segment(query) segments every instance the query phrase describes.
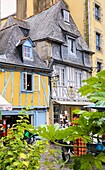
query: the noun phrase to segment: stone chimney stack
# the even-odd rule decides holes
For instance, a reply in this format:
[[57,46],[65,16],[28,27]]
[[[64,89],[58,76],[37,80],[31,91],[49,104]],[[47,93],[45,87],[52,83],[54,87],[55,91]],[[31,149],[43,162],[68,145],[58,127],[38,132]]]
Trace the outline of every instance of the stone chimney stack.
[[16,8],[16,17],[19,19],[25,19],[27,16],[27,0],[17,0],[16,3],[17,3],[16,6],[17,10]]
[[34,4],[33,2],[34,6],[34,14],[41,12],[50,7],[59,1],[60,0],[33,0]]
[[16,7],[17,5],[16,16],[18,19],[24,19],[33,15],[41,12],[45,10],[53,5],[59,1],[61,0],[17,0],[17,4]]

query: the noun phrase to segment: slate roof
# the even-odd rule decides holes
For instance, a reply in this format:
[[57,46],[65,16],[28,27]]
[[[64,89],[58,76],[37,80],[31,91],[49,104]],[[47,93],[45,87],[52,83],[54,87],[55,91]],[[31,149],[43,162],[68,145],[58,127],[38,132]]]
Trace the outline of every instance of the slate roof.
[[19,51],[16,46],[16,45],[19,41],[20,40],[24,39],[25,38],[23,33],[22,33],[20,28],[19,28],[17,24],[13,24],[13,25],[1,30],[0,31],[0,63],[5,63],[9,64],[18,65],[24,67],[31,67],[35,69],[36,68],[40,69],[41,70],[46,69],[44,70],[49,70],[47,66],[45,64],[39,57],[35,51],[33,48],[33,55],[34,61],[27,60],[23,60],[22,62],[22,59],[19,53]]
[[20,27],[27,29],[29,29],[29,35],[30,37],[33,41],[45,39],[49,39],[53,41],[57,41],[61,43],[64,43],[65,41],[64,36],[64,32],[65,32],[69,35],[71,35],[75,37],[79,37],[77,39],[77,49],[82,50],[89,51],[90,53],[90,48],[89,50],[88,46],[82,37],[74,21],[73,20],[71,14],[70,17],[70,24],[66,24],[63,19],[62,12],[61,12],[63,9],[68,10],[66,3],[65,4],[64,0],[61,0],[55,4],[48,9],[38,14],[31,17],[26,20],[19,20],[15,18],[12,16],[9,17],[5,25],[4,24],[4,28],[11,25],[15,23]]
[[26,40],[30,40],[32,44],[33,47],[35,47],[35,44],[34,44],[29,36],[28,36],[26,37],[25,37],[20,40],[19,41],[16,45],[17,46],[23,45]]
[[86,43],[83,39],[78,29],[71,16],[70,14],[70,24],[66,24],[63,19],[62,13],[62,9],[67,9],[66,3],[62,0],[60,0],[60,1],[48,9],[42,12],[27,19],[28,23],[30,26],[30,30],[29,35],[33,41],[37,40],[46,39],[50,39],[54,41],[58,41],[62,43],[64,43],[64,36],[63,32],[65,31],[69,34],[70,34],[75,37],[79,37],[77,39],[77,41],[79,45],[78,46],[77,45],[78,49],[82,49],[88,51],[90,51]]
[[12,16],[9,16],[6,22],[3,27],[4,28],[5,28],[11,25],[16,24],[20,27],[24,28],[28,30],[30,29],[30,27],[28,23],[26,23],[28,22],[24,20],[20,20]]

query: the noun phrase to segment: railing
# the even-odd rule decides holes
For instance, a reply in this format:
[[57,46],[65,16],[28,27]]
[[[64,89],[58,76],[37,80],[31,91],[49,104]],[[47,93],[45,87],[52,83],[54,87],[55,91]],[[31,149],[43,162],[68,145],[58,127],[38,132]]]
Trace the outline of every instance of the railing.
[[68,87],[66,86],[60,86],[60,85],[52,89],[52,98],[55,99],[63,100],[74,101],[87,101],[89,100],[85,97],[80,95],[82,94],[78,93],[78,88],[69,86]]

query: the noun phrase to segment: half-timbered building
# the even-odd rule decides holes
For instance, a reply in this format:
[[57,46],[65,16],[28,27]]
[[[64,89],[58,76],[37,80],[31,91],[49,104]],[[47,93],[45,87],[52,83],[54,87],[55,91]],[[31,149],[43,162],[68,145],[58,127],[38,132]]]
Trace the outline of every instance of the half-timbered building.
[[7,22],[4,26],[4,28],[0,30],[0,93],[4,99],[5,98],[9,103],[11,103],[13,109],[10,111],[2,111],[2,118],[4,119],[10,124],[14,123],[17,118],[17,116],[21,110],[27,106],[31,107],[30,108],[28,112],[30,120],[30,121],[34,126],[38,126],[38,125],[47,123],[47,114],[49,106],[49,92],[50,94],[49,87],[49,79],[48,75],[50,72],[50,70],[41,59],[36,52],[35,48],[35,44],[29,36],[29,31],[30,27],[29,26],[25,21],[21,21],[13,19],[14,18],[9,17]]
[[83,85],[82,80],[87,79],[91,74],[91,56],[92,54],[88,47],[86,43],[83,39],[75,23],[74,22],[66,4],[66,3],[62,0],[57,3],[48,9],[42,12],[27,19],[28,23],[30,26],[30,32],[29,34],[32,39],[36,44],[36,49],[39,55],[48,66],[53,69],[53,73],[51,79],[51,93],[50,118],[51,122],[55,123],[56,122],[60,122],[60,116],[62,120],[64,113],[68,113],[68,117],[70,122],[72,115],[72,111],[76,108],[83,108],[83,106],[88,104],[88,101],[85,97],[81,97],[79,93],[78,94],[78,89]]

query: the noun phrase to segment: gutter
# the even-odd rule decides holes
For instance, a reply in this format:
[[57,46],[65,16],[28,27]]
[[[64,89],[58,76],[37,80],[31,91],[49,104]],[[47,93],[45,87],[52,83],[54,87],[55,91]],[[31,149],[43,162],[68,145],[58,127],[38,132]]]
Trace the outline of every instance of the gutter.
[[52,72],[52,71],[49,67],[48,69],[46,68],[42,68],[29,66],[18,65],[14,64],[6,63],[1,63],[0,61],[0,66],[3,65],[4,66],[8,66],[8,64],[10,68],[10,66],[14,66],[16,68],[21,68],[32,69],[32,70],[36,69],[43,72],[43,71]]
[[54,59],[54,63],[60,64],[64,65],[65,63],[65,65],[73,67],[83,69],[81,70],[85,70],[91,72],[91,66],[89,67],[85,66],[84,68],[84,65],[77,65],[73,63],[69,63],[65,61],[64,60],[60,61],[56,59]]

